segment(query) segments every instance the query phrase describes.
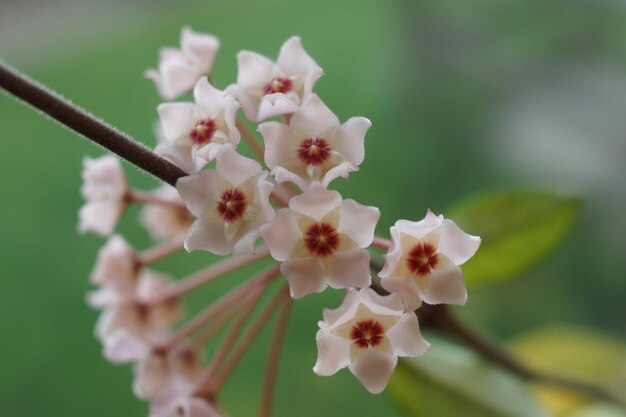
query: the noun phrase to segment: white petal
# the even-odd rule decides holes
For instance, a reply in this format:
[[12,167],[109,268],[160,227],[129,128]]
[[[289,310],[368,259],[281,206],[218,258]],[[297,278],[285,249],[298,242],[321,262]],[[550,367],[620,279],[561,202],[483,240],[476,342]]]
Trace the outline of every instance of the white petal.
[[370,310],[377,314],[387,315],[392,314],[400,315],[404,309],[404,305],[400,296],[400,295],[394,292],[388,295],[380,295],[370,288],[363,288],[359,293],[362,302],[366,304]]
[[323,376],[333,375],[339,370],[346,367],[350,364],[350,341],[346,339],[336,336],[324,329],[320,329],[316,336],[318,353],[318,357],[313,369],[316,374]]
[[233,255],[248,254],[252,254],[254,251],[254,245],[259,236],[259,232],[257,228],[237,238],[232,242],[234,242],[232,252]]
[[330,261],[330,268],[329,285],[333,288],[368,287],[371,285],[370,258],[369,252],[364,249],[357,248],[352,250],[337,252],[333,255]]
[[423,355],[429,349],[430,345],[422,336],[417,318],[414,312],[404,313],[402,318],[390,329],[385,333],[390,342],[393,349],[394,355],[402,357]]
[[474,255],[478,248],[481,241],[480,237],[470,235],[464,232],[452,221],[446,218],[443,223],[440,241],[439,243],[438,252],[445,254],[454,264],[461,265]]
[[197,165],[195,160],[192,155],[191,148],[186,146],[182,146],[177,144],[165,143],[159,143],[155,149],[155,153],[165,158],[180,168],[188,174],[197,172],[202,167]]
[[194,88],[193,94],[197,106],[203,111],[206,116],[211,117],[215,116],[223,110],[225,105],[225,100],[224,93],[211,85],[206,77],[199,79]]
[[122,236],[114,234],[98,252],[96,265],[90,276],[90,281],[95,284],[106,285],[118,289],[129,289],[134,285],[136,276],[136,259],[134,251]]
[[191,103],[163,103],[158,106],[157,109],[162,126],[164,135],[168,141],[173,142],[184,136],[189,134],[191,130],[194,126],[197,120],[196,113],[196,106]]
[[259,125],[257,129],[263,137],[265,144],[265,150],[264,159],[267,167],[271,169],[278,165],[290,155],[294,150],[292,134],[292,131],[290,127],[284,124],[277,122],[266,122]]
[[457,304],[462,305],[466,303],[467,299],[467,292],[461,269],[457,266],[450,264],[450,266],[442,269],[438,268],[431,272],[429,279],[429,285],[425,293],[421,294],[425,303],[432,304]]
[[397,357],[387,354],[375,349],[370,348],[355,362],[350,365],[350,370],[365,387],[370,393],[377,394],[384,390],[393,372],[397,363]]
[[441,227],[443,220],[443,216],[435,216],[429,209],[424,219],[416,222],[405,220],[398,220],[392,228],[393,230],[395,227],[397,236],[402,233],[406,233],[417,239],[421,239],[434,230]]
[[254,121],[258,122],[257,118],[260,98],[252,94],[247,90],[239,85],[235,84],[232,84],[225,89],[225,94],[229,94],[236,98],[243,108],[245,114],[248,119]]
[[257,53],[249,51],[242,51],[237,54],[238,69],[237,84],[245,89],[257,86],[261,86],[267,82],[272,78],[272,73],[275,63],[268,58]]
[[356,310],[360,299],[359,294],[355,289],[348,289],[341,305],[336,309],[323,309],[323,314],[324,322],[320,322],[320,325],[329,326],[333,325],[341,319],[345,315],[351,310]]
[[333,128],[339,127],[339,121],[337,117],[321,100],[317,95],[312,94],[304,101],[298,110],[293,116],[290,122],[290,126],[299,130],[308,135],[315,137]]
[[125,363],[140,360],[148,355],[150,347],[146,342],[138,338],[126,330],[121,329],[121,330],[116,331],[109,337],[105,339],[104,350],[104,355],[106,359],[113,363]]
[[342,154],[349,161],[356,165],[360,165],[364,158],[365,153],[364,144],[364,138],[367,131],[371,126],[371,122],[367,119],[363,117],[351,117],[348,121],[341,125],[337,131],[334,142],[334,149]]
[[197,62],[199,74],[207,75],[210,72],[214,62],[215,56],[220,45],[218,38],[212,35],[195,32],[188,27],[184,27],[181,32],[181,49],[186,56],[191,57]]
[[182,198],[185,202],[190,212],[196,217],[200,217],[210,208],[214,208],[219,198],[217,184],[217,175],[215,171],[210,170],[206,170],[196,174],[180,178],[176,183],[176,187]]
[[97,234],[101,236],[107,236],[112,233],[123,211],[123,207],[115,202],[109,202],[105,201],[88,203],[82,206],[79,211],[79,223],[78,228],[81,233],[89,231]]
[[172,100],[185,93],[191,90],[199,77],[198,67],[192,63],[189,63],[180,51],[176,57],[168,48],[167,53],[161,55],[167,55],[159,64],[159,70],[149,70],[144,73],[146,78],[153,80],[160,96],[166,100]]
[[287,280],[289,285],[291,296],[296,299],[301,298],[308,294],[321,292],[327,287],[327,279],[316,258],[301,258],[299,259],[291,259],[281,264],[280,270]]
[[276,116],[293,113],[298,110],[298,105],[291,100],[287,95],[280,93],[276,93],[272,94],[266,95],[260,99],[258,113],[255,121],[261,121]]
[[422,300],[422,296],[421,292],[411,277],[405,277],[401,278],[387,278],[381,279],[381,284],[388,292],[397,292],[401,297],[406,311],[413,311],[421,305]]
[[261,167],[259,163],[252,159],[241,156],[230,146],[224,146],[222,150],[216,158],[216,168],[219,175],[231,183],[235,188],[246,180],[254,176],[260,175],[261,171]]
[[302,46],[300,37],[295,36],[288,39],[281,47],[277,61],[277,65],[288,75],[304,75],[310,70],[314,70],[321,73],[322,71],[318,64],[312,59]]
[[200,250],[205,250],[218,255],[227,255],[232,249],[232,242],[228,242],[225,237],[223,223],[219,218],[204,216],[195,221],[189,229],[185,238],[185,248],[187,251]]
[[301,213],[313,218],[318,221],[328,213],[339,206],[341,203],[341,197],[339,193],[335,191],[330,191],[326,189],[320,184],[312,184],[305,192],[291,199],[288,206],[295,212]]
[[375,228],[380,216],[380,212],[378,208],[371,206],[365,206],[360,204],[353,200],[349,199],[341,202],[340,217],[340,222],[338,228],[338,232],[347,236],[353,240],[359,247],[364,248],[368,247],[373,242]]
[[307,177],[306,179],[287,169],[281,166],[277,166],[272,169],[271,173],[274,177],[277,183],[291,182],[297,185],[300,189],[305,190],[309,187],[310,182]]
[[133,390],[136,396],[143,399],[155,397],[160,392],[165,392],[168,388],[167,384],[169,375],[169,371],[167,367],[166,356],[159,354],[150,354],[142,361],[138,365],[135,371],[135,378],[133,382]]
[[270,249],[272,257],[278,261],[286,261],[294,247],[302,238],[302,234],[299,228],[295,217],[290,209],[284,208],[279,210],[273,220],[269,223],[262,226],[260,230],[261,235]]
[[347,179],[349,173],[353,172],[358,171],[358,167],[349,161],[345,161],[330,169],[324,176],[321,182],[326,188],[335,178],[341,177]]

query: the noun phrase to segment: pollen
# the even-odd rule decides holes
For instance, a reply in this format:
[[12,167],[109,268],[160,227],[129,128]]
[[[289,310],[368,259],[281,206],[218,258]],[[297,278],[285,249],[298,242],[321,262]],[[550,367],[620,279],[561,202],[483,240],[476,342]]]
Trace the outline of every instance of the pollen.
[[202,145],[209,143],[217,130],[217,126],[215,120],[210,118],[206,118],[198,121],[189,134],[190,139],[193,144]]
[[339,235],[336,230],[332,225],[325,223],[315,223],[310,226],[304,236],[304,242],[309,252],[314,256],[324,257],[332,255],[337,250],[339,243]]
[[230,189],[223,192],[217,204],[217,211],[225,222],[234,222],[240,219],[245,213],[248,204],[247,199],[244,193],[238,189],[234,188],[235,189]]
[[291,79],[283,77],[274,77],[270,82],[266,83],[263,87],[263,91],[265,95],[276,93],[287,93],[293,89],[293,82]]
[[331,149],[327,141],[322,138],[308,138],[303,140],[297,151],[298,156],[301,161],[306,164],[315,166],[320,165],[328,160],[331,155]]
[[352,328],[350,336],[352,341],[359,347],[362,348],[374,347],[381,343],[384,337],[385,332],[383,326],[375,320],[371,319],[358,322]]
[[438,256],[435,248],[432,244],[419,242],[410,250],[406,258],[407,266],[412,273],[418,276],[426,276],[430,274],[433,269],[438,265]]

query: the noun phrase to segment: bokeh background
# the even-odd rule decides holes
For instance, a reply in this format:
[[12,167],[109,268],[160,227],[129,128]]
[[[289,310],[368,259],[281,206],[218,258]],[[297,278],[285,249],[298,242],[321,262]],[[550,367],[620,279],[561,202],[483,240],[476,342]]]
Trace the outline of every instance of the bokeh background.
[[[336,187],[346,196],[380,208],[383,214],[377,230],[382,235],[397,218],[421,219],[428,207],[439,213],[476,194],[521,188],[571,193],[582,197],[582,209],[569,236],[548,260],[515,280],[472,288],[467,306],[455,310],[464,320],[507,343],[524,333],[555,324],[583,326],[621,338],[625,337],[626,243],[626,1],[616,0],[499,0],[296,1],[168,1],[2,0],[0,4],[0,58],[145,143],[153,146],[158,98],[152,84],[141,76],[144,70],[155,65],[158,47],[177,44],[182,25],[218,35],[222,42],[212,80],[222,88],[236,79],[235,52],[247,48],[274,58],[283,41],[296,33],[326,73],[315,89],[341,119],[363,114],[374,122],[366,140],[366,159],[360,171]],[[144,416],[148,408],[131,393],[131,368],[110,365],[100,356],[100,346],[91,333],[98,315],[86,306],[87,278],[103,239],[76,234],[82,156],[100,156],[103,151],[6,96],[0,96],[0,247],[0,416]],[[314,337],[322,306],[335,307],[342,297],[336,291],[295,302],[278,382],[275,416],[361,415],[366,416],[401,416],[403,412],[384,396],[370,396],[346,370],[331,378],[316,377],[311,370],[316,357]],[[256,413],[268,334],[264,335],[224,390],[223,403],[233,417]],[[207,254],[180,255],[158,266],[180,278],[211,259]],[[137,210],[131,210],[119,228],[138,249],[149,246],[149,238],[136,224]],[[126,165],[132,183],[146,190],[158,182]],[[207,301],[198,295],[191,308]]]

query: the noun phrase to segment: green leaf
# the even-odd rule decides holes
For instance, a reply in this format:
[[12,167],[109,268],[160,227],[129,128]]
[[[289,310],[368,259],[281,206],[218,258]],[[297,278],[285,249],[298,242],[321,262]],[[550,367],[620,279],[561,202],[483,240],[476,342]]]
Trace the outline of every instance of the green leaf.
[[535,266],[552,252],[569,232],[580,207],[580,198],[538,191],[513,191],[485,195],[462,203],[449,211],[449,217],[453,220],[466,232],[481,237],[482,242],[477,254],[462,266],[468,285],[472,285],[500,281],[516,276]]
[[488,363],[472,351],[431,335],[429,339],[433,345],[426,355],[418,358],[400,360],[387,389],[388,394],[410,417],[543,417],[548,416],[537,404],[524,383],[507,372]]

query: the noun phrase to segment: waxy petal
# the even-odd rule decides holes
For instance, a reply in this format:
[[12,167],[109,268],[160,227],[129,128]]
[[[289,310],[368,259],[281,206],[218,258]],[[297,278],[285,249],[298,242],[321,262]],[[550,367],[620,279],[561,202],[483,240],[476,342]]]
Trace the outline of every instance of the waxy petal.
[[377,394],[384,390],[393,372],[397,363],[397,357],[382,352],[376,349],[368,349],[358,360],[350,365],[350,370],[365,387],[370,393]]
[[289,75],[296,75],[305,74],[311,70],[320,74],[321,76],[322,70],[319,66],[304,49],[302,46],[300,37],[294,36],[286,41],[281,47],[277,61],[277,65]]
[[291,211],[287,209],[281,209],[276,214],[273,220],[269,223],[262,226],[260,230],[261,235],[269,247],[273,258],[279,261],[286,261],[296,244],[302,239],[302,235],[295,217]]
[[364,288],[371,285],[370,260],[370,253],[365,249],[356,248],[351,250],[338,252],[333,255],[329,262],[329,270],[330,274],[328,282],[331,287],[336,289],[353,287]]
[[217,183],[218,179],[217,174],[211,170],[206,170],[199,173],[178,179],[176,187],[182,198],[185,202],[190,212],[196,217],[200,217],[205,213],[208,208],[213,208],[219,199]]
[[293,116],[290,122],[290,126],[314,138],[321,134],[334,128],[338,128],[340,124],[337,117],[321,100],[317,95],[312,94],[304,101],[298,110]]
[[296,212],[301,213],[318,221],[331,211],[336,208],[341,204],[341,197],[338,192],[326,190],[321,184],[317,184],[313,183],[304,193],[292,198],[289,204],[290,209]]
[[272,169],[294,152],[294,148],[291,128],[284,124],[277,122],[266,122],[259,125],[257,129],[263,137],[265,144],[265,149],[264,160],[268,168]]
[[394,354],[400,357],[411,357],[421,355],[428,351],[430,344],[425,340],[421,334],[420,327],[417,318],[414,313],[409,313],[404,315],[395,325],[388,330],[386,334],[393,348]]
[[268,58],[255,52],[247,51],[242,51],[237,54],[238,71],[237,80],[237,85],[246,88],[260,86],[265,82],[271,80],[275,63]]
[[342,125],[341,125],[337,131],[334,142],[334,148],[343,155],[349,161],[356,165],[360,165],[365,157],[364,138],[366,133],[371,126],[371,122],[367,118],[361,117],[352,117]]
[[442,227],[442,231],[438,251],[446,255],[454,264],[459,265],[464,263],[476,253],[481,242],[480,237],[470,235],[464,232],[452,221],[448,219],[444,219]]
[[298,259],[290,259],[280,265],[281,272],[287,280],[292,298],[297,299],[301,298],[308,294],[321,292],[327,287],[327,279],[317,260],[313,258],[302,258]]
[[197,120],[196,106],[192,103],[162,103],[157,108],[157,112],[159,116],[165,138],[170,142],[177,142],[181,136],[189,135]]
[[235,187],[236,187],[251,177],[260,175],[262,170],[259,163],[252,159],[241,156],[230,146],[225,146],[216,158],[216,168],[217,172],[220,176],[228,181]]
[[339,370],[346,367],[350,364],[350,342],[343,338],[334,335],[326,331],[319,331],[316,336],[318,352],[318,357],[313,369],[316,374],[324,376],[334,375]]
[[340,222],[338,228],[338,232],[347,236],[355,242],[359,247],[364,248],[368,247],[373,242],[375,227],[380,217],[380,213],[379,209],[375,207],[362,205],[353,200],[345,200],[341,203],[340,214]]

